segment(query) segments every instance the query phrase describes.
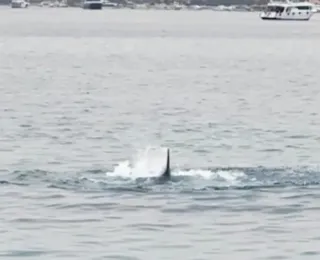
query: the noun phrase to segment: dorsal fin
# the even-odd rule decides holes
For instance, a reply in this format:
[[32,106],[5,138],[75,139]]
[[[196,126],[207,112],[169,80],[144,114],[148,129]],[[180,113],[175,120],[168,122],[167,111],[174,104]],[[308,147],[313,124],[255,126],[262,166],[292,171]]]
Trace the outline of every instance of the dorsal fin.
[[162,175],[164,177],[169,178],[171,176],[170,161],[170,151],[168,148],[167,151],[166,165],[165,169]]

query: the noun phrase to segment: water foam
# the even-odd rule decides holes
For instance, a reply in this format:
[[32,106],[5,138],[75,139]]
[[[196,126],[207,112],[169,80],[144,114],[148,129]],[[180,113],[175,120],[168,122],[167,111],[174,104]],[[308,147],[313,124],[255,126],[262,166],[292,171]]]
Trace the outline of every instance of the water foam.
[[[115,177],[129,179],[134,180],[140,178],[151,178],[158,177],[159,175],[164,169],[166,161],[166,148],[160,147],[150,146],[146,148],[137,152],[133,159],[120,162],[118,164],[113,171],[107,173],[107,176],[111,177]],[[172,170],[172,176],[176,177],[180,176],[181,177],[193,178],[205,180],[216,180],[222,183],[229,185],[235,185],[242,179],[246,177],[245,172],[240,170],[215,170],[192,169],[186,170],[173,167]]]

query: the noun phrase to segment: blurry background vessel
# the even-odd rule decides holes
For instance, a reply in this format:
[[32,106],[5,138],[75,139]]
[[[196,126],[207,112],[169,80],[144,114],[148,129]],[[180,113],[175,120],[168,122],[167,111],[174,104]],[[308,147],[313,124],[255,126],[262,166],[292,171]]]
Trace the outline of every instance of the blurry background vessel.
[[28,2],[24,0],[12,0],[11,5],[12,8],[27,8],[29,6],[29,2]]
[[314,13],[316,9],[314,4],[309,2],[303,2],[284,0],[279,0],[275,1],[270,1],[267,6],[265,10],[260,13],[260,18],[264,20],[295,20],[306,21],[310,19]]
[[103,4],[102,0],[84,0],[83,3],[82,8],[85,9],[98,9],[98,10],[102,9]]

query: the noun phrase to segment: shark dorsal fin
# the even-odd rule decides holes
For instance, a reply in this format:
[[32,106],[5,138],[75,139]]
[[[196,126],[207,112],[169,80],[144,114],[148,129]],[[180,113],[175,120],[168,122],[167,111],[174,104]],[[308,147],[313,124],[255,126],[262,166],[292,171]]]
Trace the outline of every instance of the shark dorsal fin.
[[170,161],[170,150],[168,149],[167,148],[166,164],[164,171],[162,174],[163,177],[165,177],[169,178],[171,176]]

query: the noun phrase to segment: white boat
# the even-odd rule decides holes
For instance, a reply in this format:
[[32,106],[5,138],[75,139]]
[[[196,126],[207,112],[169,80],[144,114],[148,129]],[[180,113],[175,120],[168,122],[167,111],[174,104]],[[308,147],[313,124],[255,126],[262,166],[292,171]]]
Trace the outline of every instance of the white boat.
[[108,0],[103,0],[102,5],[104,6],[102,7],[107,7],[114,8],[118,7],[118,4],[113,2],[109,2]]
[[278,0],[276,1],[272,1],[268,3],[266,10],[260,13],[260,18],[264,20],[295,20],[306,21],[310,19],[314,13],[314,4],[307,2],[295,2],[287,0],[283,1]]
[[60,3],[59,1],[58,7],[63,8],[69,7],[68,6],[68,5],[66,1],[61,1]]
[[38,5],[41,7],[47,6],[51,8],[58,8],[62,7],[60,8],[68,7],[66,0],[59,0],[61,1],[55,0],[57,1],[43,1]]
[[28,2],[24,0],[12,0],[11,5],[12,8],[27,8],[29,6],[29,2]]

